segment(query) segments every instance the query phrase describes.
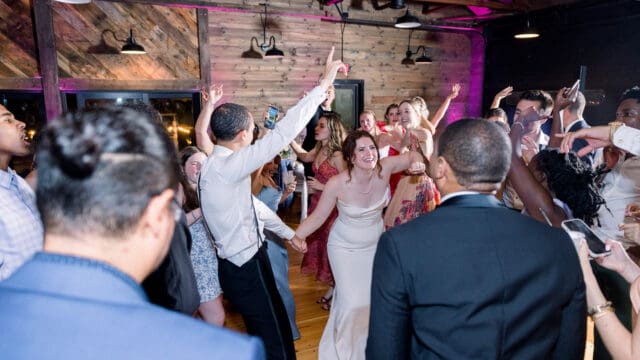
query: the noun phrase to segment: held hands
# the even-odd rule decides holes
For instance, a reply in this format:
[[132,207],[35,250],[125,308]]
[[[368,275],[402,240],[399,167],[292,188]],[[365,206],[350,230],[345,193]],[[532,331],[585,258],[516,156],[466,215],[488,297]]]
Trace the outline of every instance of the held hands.
[[301,253],[306,253],[307,251],[307,245],[306,240],[300,238],[296,235],[294,235],[294,236],[290,241],[292,247],[297,251]]

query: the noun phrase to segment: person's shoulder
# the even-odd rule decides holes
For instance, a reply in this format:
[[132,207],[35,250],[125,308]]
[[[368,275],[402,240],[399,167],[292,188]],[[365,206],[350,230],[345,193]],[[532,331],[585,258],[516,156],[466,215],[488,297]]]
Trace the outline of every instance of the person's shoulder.
[[220,327],[210,325],[200,320],[193,319],[182,314],[154,306],[149,307],[150,314],[156,319],[153,331],[159,336],[153,342],[170,336],[171,340],[167,344],[163,341],[155,346],[167,346],[173,348],[184,349],[184,354],[195,353],[204,355],[209,358],[222,359],[264,359],[264,351],[262,343],[258,338],[239,333]]

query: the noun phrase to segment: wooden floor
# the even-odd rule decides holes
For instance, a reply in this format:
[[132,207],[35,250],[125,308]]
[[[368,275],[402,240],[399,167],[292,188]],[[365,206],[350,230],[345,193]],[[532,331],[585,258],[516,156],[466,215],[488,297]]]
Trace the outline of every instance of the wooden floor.
[[[315,301],[327,291],[327,286],[316,282],[314,275],[301,275],[300,266],[302,258],[301,254],[289,248],[289,277],[290,285],[296,304],[296,316],[297,324],[301,334],[301,338],[295,342],[295,346],[298,360],[317,360],[317,348],[325,325],[327,321],[329,312],[323,309]],[[241,332],[246,332],[241,316],[228,306],[225,301],[225,307],[227,314],[225,326]],[[593,360],[593,322],[588,320],[587,336],[584,360]],[[296,228],[297,224],[294,217],[289,214],[284,214],[283,219],[291,228]]]
[[[295,342],[295,346],[298,360],[313,360],[317,359],[317,349],[321,335],[328,317],[329,312],[325,310],[321,309],[321,305],[316,304],[316,300],[326,292],[327,287],[315,281],[314,275],[302,275],[300,272],[300,267],[302,255],[293,250],[289,249],[290,268],[289,269],[290,287],[294,296],[296,304],[296,316],[297,324],[301,334],[301,338]],[[227,316],[225,326],[235,330],[244,332],[245,328],[241,317],[238,313],[234,312],[227,306]]]

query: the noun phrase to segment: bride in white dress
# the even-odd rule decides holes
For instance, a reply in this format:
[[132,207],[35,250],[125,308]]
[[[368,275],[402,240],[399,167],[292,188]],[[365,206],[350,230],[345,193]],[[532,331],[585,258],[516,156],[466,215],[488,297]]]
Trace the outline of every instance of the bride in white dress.
[[319,345],[319,359],[364,359],[369,320],[370,292],[373,260],[378,240],[384,229],[382,211],[388,201],[389,196],[388,187],[390,174],[409,169],[417,174],[425,170],[424,160],[418,153],[412,152],[379,160],[378,147],[371,135],[364,131],[354,131],[344,141],[342,150],[347,166],[346,170],[331,178],[327,183],[315,211],[297,228],[296,235],[301,238],[305,238],[321,225],[336,205],[340,214],[331,229],[328,241],[328,254],[336,285],[329,317]]

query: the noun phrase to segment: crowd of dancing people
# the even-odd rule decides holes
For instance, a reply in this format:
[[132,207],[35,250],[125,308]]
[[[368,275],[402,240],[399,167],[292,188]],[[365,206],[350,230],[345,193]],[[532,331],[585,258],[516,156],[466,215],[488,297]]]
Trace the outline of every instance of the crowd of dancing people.
[[[586,100],[578,85],[560,88],[554,96],[542,90],[518,91],[509,86],[497,93],[485,117],[443,120],[451,104],[465,89],[456,83],[432,116],[423,97],[415,96],[389,105],[381,118],[371,109],[359,113],[359,128],[349,131],[333,106],[336,75],[347,68],[331,51],[318,84],[268,130],[242,105],[221,102],[224,92],[220,84],[202,90],[202,110],[194,127],[196,144],[177,152],[154,109],[143,104],[81,110],[60,116],[43,129],[37,148],[38,169],[25,180],[10,167],[11,158],[31,154],[22,122],[0,105],[0,322],[7,331],[0,337],[0,353],[12,358],[144,358],[295,359],[295,341],[302,336],[296,322],[296,303],[289,285],[289,250],[304,253],[300,273],[311,274],[328,289],[316,302],[330,313],[317,349],[319,359],[490,358],[544,358],[583,359],[588,316],[597,327],[596,358],[636,359],[640,357],[640,324],[631,322],[640,306],[640,174],[640,87],[625,90],[608,125],[590,127],[584,117]],[[302,185],[292,170],[298,162],[305,163],[303,181],[309,190],[308,213],[294,230],[277,215],[290,204]],[[595,253],[583,235],[565,231],[568,221],[583,223],[604,240],[605,253]],[[224,329],[223,295],[242,316],[248,336]],[[515,100],[515,112],[511,118],[500,104],[507,96]]]

